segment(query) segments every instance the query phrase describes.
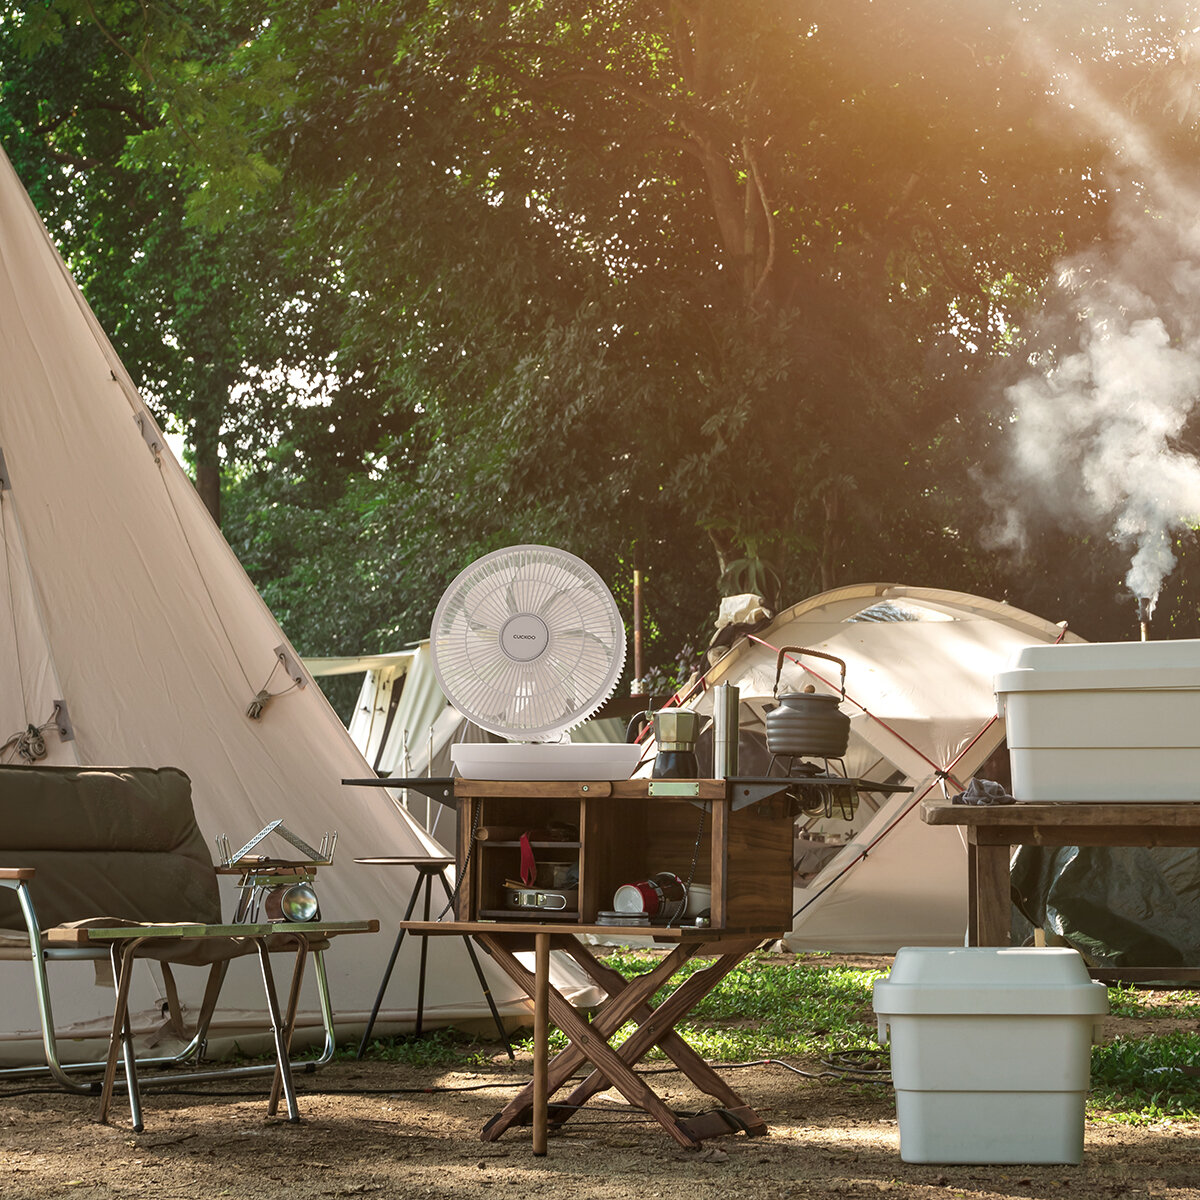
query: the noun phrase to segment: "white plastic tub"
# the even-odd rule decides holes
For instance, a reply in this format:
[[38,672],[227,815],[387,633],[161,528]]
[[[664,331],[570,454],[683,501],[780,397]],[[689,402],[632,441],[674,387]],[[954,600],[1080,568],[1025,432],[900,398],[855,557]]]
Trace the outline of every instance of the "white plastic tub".
[[873,985],[880,1044],[890,1044],[902,1159],[907,1162],[999,1164],[1014,1163],[1079,1163],[1083,1155],[1084,1110],[1090,1075],[1090,1051],[1096,1023],[1108,1010],[1107,989],[1089,979],[1082,959],[1075,950],[1052,948],[901,948],[889,975]]
[[1020,650],[1011,667],[996,675],[995,687],[1000,715],[1005,718],[1012,771],[1012,792],[1021,801],[1200,801],[1200,640],[1169,641],[1031,646]]
[[477,780],[565,781],[616,781],[629,779],[644,749],[640,745],[621,743],[580,743],[462,743],[450,745],[450,755],[453,766],[462,778]]

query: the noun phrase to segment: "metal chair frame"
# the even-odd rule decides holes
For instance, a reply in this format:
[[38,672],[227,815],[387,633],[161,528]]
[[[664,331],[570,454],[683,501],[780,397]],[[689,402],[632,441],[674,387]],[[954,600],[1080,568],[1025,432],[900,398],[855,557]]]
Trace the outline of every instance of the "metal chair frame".
[[[100,1081],[75,1079],[72,1075],[105,1070],[106,1061],[64,1063],[59,1052],[47,966],[50,962],[113,959],[115,982],[120,980],[119,944],[91,946],[47,946],[29,887],[32,870],[0,869],[0,886],[14,890],[28,931],[36,997],[46,1063],[0,1069],[0,1079],[50,1075],[64,1088],[82,1094],[96,1094],[100,1089]],[[228,964],[227,960],[211,964],[209,980],[193,1037],[180,1051],[167,1055],[144,1056],[136,1060],[136,1067],[173,1067],[202,1060],[210,1027]],[[324,1044],[318,1057],[289,1061],[290,1067],[312,1072],[330,1061],[337,1045],[323,951],[316,950],[311,953],[324,1033]],[[276,1072],[277,1063],[257,1064],[188,1071],[189,1083]],[[269,965],[263,961],[268,1010],[274,1027],[278,1028],[278,1012],[271,1012],[274,993],[269,977]],[[178,1082],[180,1077],[167,1073],[139,1080],[137,1086]]]

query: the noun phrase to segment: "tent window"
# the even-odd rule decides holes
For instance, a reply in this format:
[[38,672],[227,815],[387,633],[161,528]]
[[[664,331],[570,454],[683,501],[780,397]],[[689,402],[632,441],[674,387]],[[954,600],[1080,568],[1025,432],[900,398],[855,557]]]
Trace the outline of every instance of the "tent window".
[[870,606],[846,619],[846,623],[864,623],[950,621],[957,619],[946,613],[898,600],[886,600]]
[[393,723],[407,678],[407,671],[396,679],[393,684],[383,731],[375,758],[371,768],[378,774],[381,760],[388,743]]

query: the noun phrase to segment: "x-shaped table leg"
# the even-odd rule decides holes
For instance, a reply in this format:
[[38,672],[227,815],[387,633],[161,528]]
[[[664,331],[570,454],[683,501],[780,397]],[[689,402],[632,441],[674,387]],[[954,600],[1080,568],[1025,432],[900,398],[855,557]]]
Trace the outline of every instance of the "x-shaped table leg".
[[[618,1054],[629,1062],[637,1062],[651,1047],[658,1046],[686,1077],[704,1092],[718,1100],[752,1136],[766,1133],[766,1124],[724,1080],[701,1058],[673,1026],[739,964],[756,943],[746,949],[723,954],[710,966],[692,976],[655,1010],[643,1002],[632,1016],[639,1020],[639,1028],[619,1047]],[[575,942],[565,948],[586,972],[612,995],[621,995],[627,988],[627,982],[619,972],[599,962],[585,945]],[[555,1121],[564,1121],[589,1099],[607,1085],[597,1072],[588,1077],[554,1114]]]
[[[751,941],[723,953],[716,964],[690,977],[657,1009],[650,1008],[649,998],[685,963],[705,948],[700,944],[680,945],[652,970],[627,981],[615,971],[606,981],[614,991],[589,1025],[555,988],[548,988],[550,1017],[572,1042],[547,1069],[547,1096],[562,1086],[585,1060],[597,1068],[564,1105],[554,1106],[554,1119],[561,1124],[581,1104],[604,1087],[615,1086],[631,1103],[653,1115],[682,1147],[695,1148],[703,1137],[730,1129],[702,1125],[689,1129],[631,1068],[653,1046],[659,1043],[686,1074],[731,1107],[739,1109],[739,1123],[750,1132],[765,1132],[765,1125],[674,1032],[673,1026],[758,944]],[[528,995],[535,995],[538,981],[515,957],[503,940],[488,934],[477,935],[499,965]],[[492,1142],[512,1125],[528,1119],[537,1089],[531,1084],[485,1127],[481,1137]],[[643,1018],[637,1030],[618,1052],[608,1044],[608,1038],[630,1018]],[[572,936],[555,936],[554,943],[574,954],[578,946],[584,957],[576,959],[587,969],[587,953]]]

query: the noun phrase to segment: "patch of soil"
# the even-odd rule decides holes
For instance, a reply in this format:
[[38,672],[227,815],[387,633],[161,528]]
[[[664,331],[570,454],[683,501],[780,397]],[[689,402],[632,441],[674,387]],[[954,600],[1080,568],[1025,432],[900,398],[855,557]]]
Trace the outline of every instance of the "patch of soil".
[[[154,1196],[158,1200],[204,1200],[222,1196],[293,1200],[321,1197],[543,1197],[547,1200],[720,1200],[824,1197],[965,1198],[1020,1200],[1048,1197],[1200,1199],[1200,1123],[1176,1122],[1138,1128],[1089,1120],[1081,1166],[963,1166],[902,1163],[893,1096],[884,1086],[802,1076],[775,1064],[721,1072],[770,1125],[764,1138],[735,1134],[706,1141],[699,1150],[683,1150],[651,1119],[629,1107],[614,1090],[606,1091],[551,1137],[547,1156],[533,1156],[528,1128],[514,1128],[493,1144],[479,1140],[482,1127],[531,1078],[528,1058],[511,1065],[501,1052],[486,1068],[448,1072],[377,1062],[335,1062],[314,1075],[297,1075],[302,1121],[296,1125],[266,1116],[266,1080],[144,1089],[145,1133],[133,1134],[122,1098],[109,1125],[95,1124],[97,1099],[8,1083],[0,1092],[0,1196],[7,1200]],[[679,1074],[663,1073],[648,1080],[676,1111],[700,1111],[714,1106]],[[1109,1033],[1131,1033],[1148,1023],[1109,1018]],[[795,1059],[793,1065],[819,1074],[822,1065]]]

